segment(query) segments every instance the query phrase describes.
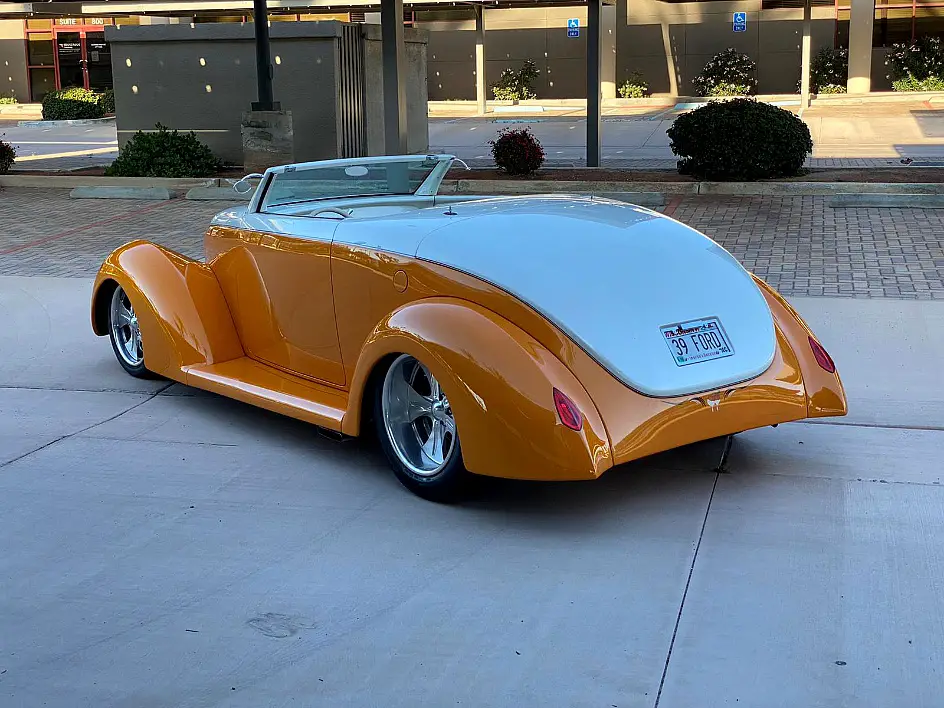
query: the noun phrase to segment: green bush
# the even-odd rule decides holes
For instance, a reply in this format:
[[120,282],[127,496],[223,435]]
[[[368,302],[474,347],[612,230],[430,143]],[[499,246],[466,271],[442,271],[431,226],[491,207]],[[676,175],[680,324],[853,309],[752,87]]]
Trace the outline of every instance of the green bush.
[[649,95],[649,86],[643,75],[638,71],[632,73],[626,81],[619,87],[618,92],[621,98],[641,98]]
[[810,91],[815,94],[834,94],[845,93],[848,73],[848,50],[844,48],[822,48],[813,58],[810,65]]
[[734,48],[729,48],[715,55],[704,67],[701,73],[693,81],[696,90],[700,96],[745,95],[753,94],[756,90],[757,83],[756,76],[756,65],[748,56],[737,52]]
[[19,103],[15,95],[10,95],[0,94],[0,105],[13,105]]
[[524,129],[507,129],[500,132],[497,140],[490,142],[493,158],[497,166],[508,174],[515,175],[527,175],[531,174],[541,167],[545,158],[544,150],[537,138],[525,127]]
[[790,111],[749,98],[736,98],[726,101],[711,102],[700,108],[679,116],[667,132],[673,153],[681,158],[678,163],[679,172],[701,178],[720,180],[753,180],[766,178],[795,176],[799,173],[813,147],[809,127]]
[[498,81],[492,87],[493,95],[496,100],[524,100],[536,98],[536,93],[532,85],[540,72],[533,61],[529,59],[524,62],[521,69],[517,72],[510,68],[503,70]]
[[720,82],[711,87],[709,91],[706,95],[710,97],[721,97],[746,96],[751,94],[752,88],[746,84],[739,84],[724,82]]
[[922,79],[918,79],[911,77],[895,80],[892,85],[894,90],[898,92],[919,91],[944,91],[944,78],[935,76],[931,76]]
[[44,120],[73,120],[101,118],[105,116],[100,94],[79,87],[71,87],[46,94],[42,102],[42,116]]
[[890,68],[895,91],[935,90],[944,76],[944,44],[940,37],[923,36],[910,43],[893,44],[885,62]]
[[113,115],[115,112],[115,98],[113,89],[107,89],[100,94],[100,102],[102,109],[106,115]]
[[184,134],[177,131],[169,131],[164,125],[156,124],[156,132],[145,133],[139,130],[120,151],[118,158],[105,170],[108,176],[141,177],[205,177],[214,175],[222,168],[221,162],[206,145],[199,141],[193,132]]
[[16,148],[0,139],[0,175],[9,172],[15,160],[16,154]]

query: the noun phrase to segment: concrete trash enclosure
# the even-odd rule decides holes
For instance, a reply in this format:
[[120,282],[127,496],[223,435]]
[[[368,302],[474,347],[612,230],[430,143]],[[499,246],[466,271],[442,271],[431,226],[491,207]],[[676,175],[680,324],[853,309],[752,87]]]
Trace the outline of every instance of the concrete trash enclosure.
[[[183,131],[192,131],[228,164],[242,164],[241,116],[257,98],[253,28],[250,23],[193,24],[107,27],[106,39],[111,43],[119,148],[139,130],[154,130],[157,123]],[[274,93],[283,110],[292,113],[295,161],[384,154],[382,47],[379,26],[330,22],[271,23],[270,30]],[[428,150],[426,30],[405,30],[408,152],[417,153]]]

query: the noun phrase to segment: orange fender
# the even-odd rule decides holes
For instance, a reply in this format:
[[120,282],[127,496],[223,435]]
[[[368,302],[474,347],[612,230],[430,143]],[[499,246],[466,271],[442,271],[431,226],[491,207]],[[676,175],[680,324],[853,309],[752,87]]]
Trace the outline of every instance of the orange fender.
[[177,380],[184,380],[183,368],[194,364],[215,363],[243,356],[243,351],[227,305],[215,276],[208,266],[151,243],[138,240],[125,245],[111,253],[104,262],[95,280],[91,303],[92,330],[99,336],[108,334],[108,309],[115,282],[124,289],[132,303],[140,326],[146,367],[155,373]]
[[[450,402],[456,420],[465,466],[472,472],[501,477],[525,479],[567,480],[596,478],[612,466],[612,456],[604,424],[588,393],[571,372],[551,353],[527,333],[488,309],[460,299],[435,297],[405,305],[382,320],[365,343],[355,369],[350,398],[351,405],[342,423],[342,432],[358,435],[361,421],[359,402],[378,363],[399,353],[410,354],[426,365],[439,381]],[[552,396],[555,387],[569,397],[583,414],[582,428],[577,432],[560,423]]]
[[812,351],[809,338],[817,339],[811,330],[794,308],[778,293],[763,281],[755,276],[755,280],[766,299],[779,328],[797,357],[807,395],[808,418],[821,417],[845,416],[847,412],[847,403],[843,385],[837,371],[830,374],[817,363]]

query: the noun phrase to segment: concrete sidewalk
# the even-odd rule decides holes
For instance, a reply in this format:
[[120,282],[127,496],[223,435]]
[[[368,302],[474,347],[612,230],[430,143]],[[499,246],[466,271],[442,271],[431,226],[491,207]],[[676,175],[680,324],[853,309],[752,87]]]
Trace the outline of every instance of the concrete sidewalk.
[[936,302],[794,299],[839,362],[854,409],[849,419],[746,432],[735,441],[728,475],[710,473],[719,449],[708,442],[618,468],[593,484],[490,483],[467,504],[447,508],[423,502],[400,489],[372,444],[328,442],[309,426],[182,386],[129,378],[114,361],[109,344],[88,331],[88,279],[0,277],[0,308],[9,326],[0,331],[0,546],[5,590],[0,595],[0,690],[10,708],[129,705],[246,707],[303,705],[438,708],[445,705],[682,708],[831,706],[937,708],[941,687],[938,668],[944,659],[944,623],[939,586],[944,570],[944,478],[936,461],[944,433],[943,388],[938,374],[944,304]]

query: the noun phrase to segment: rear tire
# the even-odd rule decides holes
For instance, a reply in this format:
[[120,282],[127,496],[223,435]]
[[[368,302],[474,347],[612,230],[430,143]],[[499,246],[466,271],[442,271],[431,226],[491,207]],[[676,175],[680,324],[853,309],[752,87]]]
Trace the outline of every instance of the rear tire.
[[464,495],[469,476],[463,465],[458,434],[454,417],[445,393],[427,367],[410,355],[401,355],[390,365],[374,390],[374,420],[381,446],[396,477],[405,487],[418,496],[434,502],[447,503],[456,501]]
[[130,300],[121,286],[116,286],[111,296],[108,307],[108,323],[109,335],[116,358],[127,373],[137,378],[157,378],[155,374],[146,368],[144,362],[143,344],[137,318]]

